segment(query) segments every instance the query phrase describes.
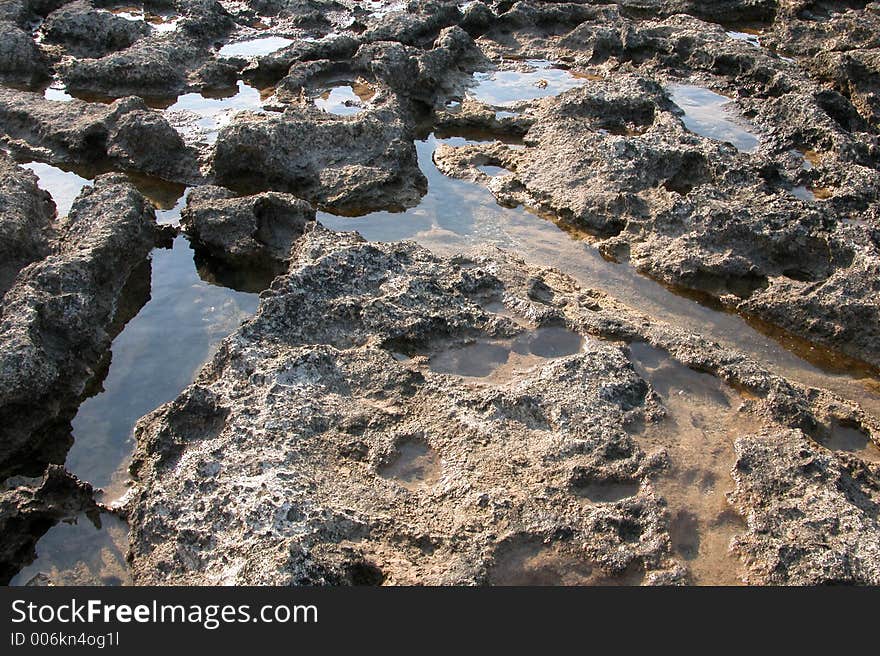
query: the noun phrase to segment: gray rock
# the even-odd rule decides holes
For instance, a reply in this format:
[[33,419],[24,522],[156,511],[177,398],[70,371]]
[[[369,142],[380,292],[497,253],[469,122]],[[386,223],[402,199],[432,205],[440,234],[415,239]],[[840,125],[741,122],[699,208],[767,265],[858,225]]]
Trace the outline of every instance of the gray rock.
[[0,309],[0,448],[0,475],[29,470],[55,458],[69,446],[66,424],[72,418],[87,382],[94,376],[96,366],[105,355],[115,334],[124,325],[122,294],[134,271],[143,265],[155,241],[155,218],[153,209],[124,177],[112,174],[98,178],[94,187],[85,187],[59,230],[58,247],[45,258],[21,270],[14,285],[7,291]]
[[737,538],[734,548],[751,563],[748,583],[770,585],[878,584],[880,580],[880,529],[877,518],[877,467],[869,468],[862,462],[838,456],[818,448],[798,430],[743,437],[736,442],[737,461],[732,473],[737,486],[730,499],[748,519],[748,531]]
[[307,203],[291,195],[272,192],[240,197],[221,187],[203,186],[192,191],[188,196],[186,206],[181,213],[181,226],[195,241],[197,250],[204,249],[209,257],[225,261],[228,265],[243,269],[271,269],[277,276],[285,267],[292,245],[303,233],[308,223],[315,219],[315,210]]
[[62,45],[69,54],[79,58],[96,58],[127,48],[139,39],[152,33],[150,27],[145,21],[132,21],[108,12],[96,11],[88,0],[79,0],[64,5],[49,15],[41,27],[41,31],[47,43]]
[[[645,318],[597,292],[582,289],[558,271],[530,267],[506,253],[490,249],[474,256],[440,259],[412,243],[373,244],[317,226],[293,247],[290,271],[263,294],[257,315],[228,338],[182,396],[143,418],[136,429],[138,446],[132,469],[138,482],[129,507],[133,576],[139,584],[288,584],[681,583],[688,579],[687,566],[670,551],[670,517],[655,482],[669,465],[664,449],[646,453],[633,425],[664,425],[665,410],[652,387],[633,366],[624,341],[648,341],[691,368],[712,373],[754,396],[738,411],[776,429],[827,421],[831,415],[867,426],[876,441],[879,428],[859,410],[817,390],[805,390],[771,374],[743,356]],[[584,342],[543,358],[541,348],[515,346],[534,342],[537,326],[565,326]],[[624,486],[627,492],[617,499],[589,500],[577,492],[592,485]],[[853,528],[854,537],[867,542],[875,531],[867,524]],[[757,573],[765,561],[746,565]]]
[[97,513],[97,507],[93,499],[93,490],[89,484],[81,481],[59,466],[51,465],[40,479],[34,480],[12,478],[5,481],[0,492],[0,529],[4,537],[0,551],[0,584],[7,585],[20,568],[36,559],[35,545],[41,536],[53,525],[63,519],[71,518],[82,512]]
[[29,86],[35,85],[49,78],[48,63],[31,37],[28,33],[13,23],[5,20],[0,20],[0,81],[9,84]]
[[7,144],[24,155],[58,164],[103,167],[110,161],[120,169],[137,171],[177,182],[190,182],[201,178],[195,153],[186,147],[181,137],[161,115],[149,109],[140,98],[125,98],[109,104],[84,102],[79,100],[64,102],[46,100],[39,94],[0,88],[0,122]]
[[311,106],[291,107],[282,114],[270,113],[264,114],[240,113],[221,129],[217,141],[213,163],[216,182],[228,187],[284,190],[319,205],[347,213],[413,206],[425,190],[426,182],[418,166],[411,135],[412,128],[401,115],[400,106],[392,99],[384,106],[349,117],[336,116],[324,113]]
[[51,227],[55,214],[55,206],[48,194],[37,187],[37,180],[34,174],[19,167],[7,156],[0,152],[0,300],[12,284],[19,271],[28,264],[47,256],[52,235]]

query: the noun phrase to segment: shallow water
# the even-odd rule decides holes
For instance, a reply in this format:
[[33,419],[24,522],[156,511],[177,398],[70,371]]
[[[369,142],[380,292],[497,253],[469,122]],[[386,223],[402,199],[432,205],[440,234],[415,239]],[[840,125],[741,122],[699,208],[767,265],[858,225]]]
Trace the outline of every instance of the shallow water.
[[725,33],[732,39],[744,42],[752,46],[761,48],[761,46],[758,33],[753,32],[735,31],[729,31]]
[[125,522],[111,514],[101,513],[95,521],[82,513],[71,520],[58,523],[48,531],[37,545],[37,560],[24,568],[11,580],[10,585],[40,585],[41,578],[45,584],[47,578],[53,585],[124,585],[130,583],[130,574],[125,558],[128,547],[128,528]]
[[368,239],[378,241],[413,239],[442,256],[469,250],[482,244],[496,245],[510,249],[529,261],[557,268],[572,276],[584,286],[601,290],[641,312],[741,350],[771,370],[807,385],[826,388],[863,405],[866,410],[880,417],[880,386],[871,373],[859,369],[846,359],[757,321],[717,310],[693,298],[675,293],[624,264],[615,264],[604,259],[588,241],[578,241],[557,225],[521,207],[506,208],[499,205],[485,186],[444,176],[434,165],[432,157],[437,144],[464,145],[467,141],[459,137],[437,139],[433,135],[416,144],[421,169],[428,179],[428,191],[418,206],[401,213],[377,212],[354,218],[319,212],[318,219],[329,228],[337,230],[356,230]]
[[227,57],[244,57],[244,58],[265,56],[271,54],[288,46],[293,43],[293,39],[275,36],[267,36],[223,45],[217,52],[217,56],[222,58]]
[[695,133],[708,138],[731,143],[743,152],[753,152],[758,146],[761,140],[744,119],[734,120],[736,116],[731,113],[729,98],[698,86],[679,84],[671,84],[668,88],[672,101],[685,112],[682,120],[686,128]]
[[221,127],[225,124],[239,111],[263,112],[262,98],[259,90],[239,81],[235,90],[222,94],[204,95],[200,93],[189,93],[179,96],[176,101],[165,110],[165,115],[188,142],[203,141],[207,143],[215,143]]
[[556,67],[548,60],[525,60],[523,70],[500,70],[474,74],[475,85],[467,91],[469,96],[482,103],[498,106],[503,106],[526,100],[532,100],[557,95],[567,90],[581,86],[586,82],[585,78],[574,74],[568,70]]
[[542,360],[564,357],[576,353],[582,349],[585,341],[580,335],[562,327],[547,326],[527,331],[515,339],[478,340],[470,344],[454,346],[440,351],[431,356],[429,363],[430,369],[435,372],[475,378],[484,378],[497,374],[502,375],[509,370],[523,369],[542,363]]
[[315,106],[326,112],[337,115],[348,116],[356,114],[364,110],[365,106],[375,95],[375,90],[368,84],[360,81],[356,82],[339,84],[323,92],[314,102]]
[[32,171],[38,176],[38,184],[40,188],[50,193],[56,206],[58,216],[62,217],[67,215],[75,199],[85,185],[90,184],[91,181],[71,171],[65,171],[57,167],[40,162],[22,163],[22,167]]
[[744,528],[744,521],[727,501],[726,495],[734,486],[730,471],[735,461],[733,443],[736,438],[760,430],[760,422],[738,409],[744,399],[713,376],[693,371],[670,358],[666,353],[645,343],[632,343],[630,347],[630,357],[638,373],[652,384],[668,411],[668,416],[657,424],[648,425],[636,438],[647,453],[661,447],[668,453],[669,468],[653,482],[659,493],[669,504],[670,534],[673,552],[687,563],[694,583],[705,585],[735,585],[741,583],[738,559],[728,551],[731,539]]
[[[97,498],[108,505],[123,495],[128,482],[127,465],[134,447],[132,431],[138,418],[179,395],[211,353],[216,344],[256,310],[259,295],[234,291],[200,279],[194,261],[194,253],[185,237],[178,236],[170,249],[155,249],[140,285],[149,290],[150,298],[112,342],[110,365],[97,393],[82,403],[72,423],[74,442],[65,464],[68,470],[105,491]],[[15,577],[13,584],[26,584],[37,572],[45,572],[54,582],[88,584],[126,583],[128,574],[123,559],[127,548],[127,527],[108,514],[100,529],[81,516],[75,524],[61,523],[52,528],[37,544],[38,559]],[[155,204],[171,206],[159,211],[161,223],[178,223],[183,200],[181,187],[143,177],[136,180]],[[70,192],[56,183],[65,179],[55,174],[45,188],[54,195]]]
[[100,11],[107,11],[127,20],[145,22],[156,32],[162,33],[174,31],[177,27],[181,19],[179,16],[169,13],[155,13],[147,11],[142,7],[132,6]]

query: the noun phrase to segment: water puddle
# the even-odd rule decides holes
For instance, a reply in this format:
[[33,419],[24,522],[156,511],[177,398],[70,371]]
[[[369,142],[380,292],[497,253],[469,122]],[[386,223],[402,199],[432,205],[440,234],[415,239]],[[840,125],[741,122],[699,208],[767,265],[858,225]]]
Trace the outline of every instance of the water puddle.
[[592,503],[613,503],[634,496],[638,493],[640,486],[638,482],[598,481],[585,482],[573,484],[571,488],[573,493],[577,496],[585,499]]
[[737,117],[730,112],[731,99],[699,86],[680,84],[672,84],[667,87],[672,101],[684,112],[683,123],[688,130],[702,136],[720,141],[731,143],[743,152],[752,152],[758,147],[760,140],[751,127],[743,120],[733,120]]
[[868,411],[880,417],[880,386],[873,372],[854,366],[850,360],[794,337],[763,322],[722,311],[691,296],[676,293],[659,283],[637,273],[631,266],[610,263],[586,240],[574,240],[570,234],[556,224],[523,207],[501,207],[485,186],[444,176],[433,164],[433,153],[438,143],[466,145],[469,140],[459,137],[439,139],[432,135],[416,144],[420,168],[428,180],[428,191],[419,205],[404,212],[377,212],[353,218],[318,212],[318,218],[326,227],[341,231],[357,231],[371,241],[392,241],[412,239],[440,255],[448,256],[463,252],[481,244],[497,245],[515,252],[528,261],[554,267],[570,275],[585,287],[597,289],[644,313],[687,330],[710,335],[717,341],[747,353],[758,362],[778,373],[809,386],[825,388],[862,405]]
[[67,468],[79,477],[105,489],[105,503],[115,499],[124,492],[127,479],[126,463],[134,447],[131,432],[137,420],[160,405],[177,397],[210,354],[215,344],[234,330],[241,321],[256,310],[258,299],[255,294],[246,294],[207,283],[199,277],[193,262],[193,252],[185,236],[175,238],[173,249],[158,249],[153,252],[149,300],[113,342],[111,363],[100,393],[88,399],[81,405],[73,423],[75,442],[67,457]]
[[71,171],[66,171],[54,166],[40,162],[21,163],[22,167],[31,170],[37,175],[39,187],[45,191],[49,192],[56,205],[58,218],[67,215],[75,199],[79,194],[83,187],[91,183],[91,181]]
[[[209,356],[216,344],[256,310],[259,295],[234,291],[202,280],[195,269],[192,249],[184,236],[177,236],[171,249],[155,249],[150,264],[134,274],[128,285],[140,299],[147,294],[149,299],[113,341],[109,366],[93,395],[82,403],[72,423],[74,442],[65,464],[70,472],[104,490],[97,499],[108,505],[125,494],[128,483],[127,465],[134,447],[132,431],[138,418],[178,396]],[[55,583],[100,584],[129,582],[123,556],[127,550],[127,529],[124,523],[107,514],[99,529],[87,521],[56,525],[37,544],[38,559],[20,572],[13,582],[24,585],[40,571]],[[173,209],[165,210],[165,222],[178,223],[182,198],[174,198],[175,191],[157,184],[155,196],[159,202],[173,203]]]
[[269,36],[227,44],[223,45],[217,52],[217,56],[223,58],[239,57],[248,58],[265,56],[271,54],[288,46],[293,43],[293,39],[275,36]]
[[576,549],[570,544],[567,549],[558,543],[545,544],[538,537],[526,537],[509,540],[498,547],[488,574],[489,585],[500,586],[584,586],[615,585],[632,586],[641,584],[643,576],[641,570],[632,568],[617,576],[607,574],[578,554]]
[[726,33],[728,37],[735,40],[744,42],[750,45],[758,48],[762,47],[759,39],[760,33],[756,30],[746,30],[742,31],[727,31]]
[[740,585],[739,560],[729,552],[730,540],[743,529],[743,521],[728,503],[725,494],[733,489],[730,471],[735,461],[733,443],[736,438],[760,430],[760,421],[737,409],[744,399],[713,376],[694,371],[673,360],[663,351],[644,343],[630,344],[630,358],[639,374],[648,381],[660,396],[669,415],[658,424],[649,425],[638,437],[647,452],[661,447],[667,449],[670,464],[668,470],[653,482],[658,492],[667,502],[671,519],[670,534],[674,553],[687,562],[693,583],[704,585]]
[[239,80],[235,91],[213,94],[189,93],[181,96],[164,111],[169,121],[181,134],[187,142],[202,142],[211,144],[216,141],[220,128],[225,124],[237,113],[241,111],[263,112],[261,92]]
[[74,99],[71,95],[67,93],[66,88],[62,82],[58,81],[54,81],[46,88],[43,95],[45,99],[53,101],[68,102]]
[[868,462],[880,463],[880,448],[872,442],[868,434],[858,427],[844,424],[834,421],[825,437],[818,440],[820,444],[831,450],[851,453]]
[[439,456],[435,450],[421,438],[408,438],[398,443],[389,462],[379,468],[379,474],[385,478],[393,479],[405,488],[413,491],[431,487],[439,480],[442,468]]
[[43,536],[37,546],[37,557],[35,561],[21,570],[10,582],[10,586],[37,585],[97,585],[114,586],[130,584],[130,574],[125,558],[128,548],[128,528],[125,522],[112,514],[102,513],[93,519],[83,513],[68,521],[58,523]]
[[174,31],[177,27],[181,19],[180,16],[168,13],[156,13],[148,11],[144,7],[130,6],[107,10],[103,10],[130,21],[146,22],[155,32],[164,33]]
[[364,110],[366,105],[372,100],[376,93],[375,89],[366,82],[359,80],[355,82],[339,84],[325,91],[313,101],[315,106],[328,113],[336,115],[347,116],[356,114]]
[[508,173],[510,172],[503,167],[490,165],[480,165],[475,168],[481,172],[490,177],[494,177]]
[[567,90],[581,86],[586,82],[585,77],[577,75],[566,69],[560,68],[546,60],[525,60],[520,66],[520,70],[499,70],[474,74],[475,85],[467,92],[470,97],[482,103],[497,106],[505,106],[521,101],[538,99],[557,95]]
[[580,335],[562,327],[544,327],[525,333],[513,340],[479,340],[463,346],[457,346],[441,351],[430,358],[429,367],[433,372],[473,378],[486,378],[496,374],[509,373],[526,369],[541,363],[542,360],[563,357],[577,353],[583,348],[584,340]]

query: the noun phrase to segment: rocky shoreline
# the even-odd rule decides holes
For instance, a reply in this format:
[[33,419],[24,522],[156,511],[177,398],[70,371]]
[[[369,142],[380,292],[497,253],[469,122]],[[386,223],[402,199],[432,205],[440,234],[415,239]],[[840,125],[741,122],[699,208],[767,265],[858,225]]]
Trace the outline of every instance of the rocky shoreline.
[[[104,0],[13,0],[0,9],[0,450],[3,582],[34,558],[34,545],[53,523],[81,513],[115,512],[130,523],[129,563],[134,584],[552,584],[880,584],[880,417],[839,394],[799,383],[712,335],[653,317],[557,269],[474,238],[471,252],[441,255],[414,241],[373,241],[322,225],[322,216],[414,221],[429,187],[415,144],[433,132],[447,136],[432,155],[440,173],[488,190],[503,207],[525,207],[601,253],[609,267],[625,267],[720,311],[737,313],[854,362],[880,390],[880,168],[876,95],[880,13],[877,3],[792,0],[561,2],[409,2],[164,0],[144,4],[139,15]],[[223,340],[187,389],[137,423],[129,493],[113,505],[64,468],[78,406],[102,386],[114,339],[150,298],[150,256],[180,230],[209,267],[248,278],[247,292],[262,291],[258,312]],[[74,171],[88,182],[64,216],[28,162]],[[155,190],[175,188],[171,226]]]

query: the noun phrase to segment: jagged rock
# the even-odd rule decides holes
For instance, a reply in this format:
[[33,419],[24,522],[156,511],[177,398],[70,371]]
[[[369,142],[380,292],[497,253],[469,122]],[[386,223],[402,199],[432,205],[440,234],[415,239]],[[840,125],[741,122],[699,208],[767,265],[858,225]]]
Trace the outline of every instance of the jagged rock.
[[89,484],[81,481],[57,465],[50,465],[43,476],[38,480],[15,478],[7,479],[0,490],[0,528],[3,538],[0,548],[0,584],[7,585],[22,566],[33,561],[36,556],[35,547],[38,540],[55,523],[83,512],[97,512],[97,507],[93,499],[93,490]]
[[244,112],[237,115],[219,132],[214,159],[214,172],[217,182],[226,186],[284,190],[311,202],[343,212],[359,212],[414,205],[425,189],[426,182],[418,167],[415,150],[410,136],[412,128],[401,117],[399,106],[392,100],[384,106],[349,117],[332,116],[311,107],[292,107],[282,114],[255,114]]
[[74,56],[82,58],[96,58],[127,48],[140,38],[151,34],[151,27],[145,21],[132,21],[105,11],[97,11],[88,0],[79,0],[64,5],[49,15],[40,28],[46,42],[63,46],[67,52]]
[[[711,372],[757,395],[739,411],[775,428],[826,421],[829,413],[855,412],[846,420],[868,424],[875,440],[880,433],[870,419],[829,396],[817,395],[772,375],[744,357],[636,315],[607,297],[582,289],[558,271],[530,267],[510,255],[490,249],[471,258],[440,259],[412,243],[373,244],[317,226],[293,247],[290,271],[264,293],[258,313],[222,344],[215,356],[179,398],[142,419],[136,431],[138,447],[132,470],[138,481],[130,506],[131,554],[135,581],[142,584],[276,584],[679,583],[687,580],[687,567],[670,552],[670,517],[653,481],[670,465],[664,449],[646,453],[628,425],[663,425],[665,412],[656,393],[636,369],[624,341],[647,340],[696,369]],[[622,497],[592,501],[578,492],[593,485],[625,486]],[[874,536],[868,525],[854,528],[855,537],[866,541]],[[542,342],[542,330],[556,330],[554,347]]]
[[737,461],[732,473],[737,487],[730,497],[748,519],[748,531],[737,538],[734,547],[751,564],[748,582],[753,584],[774,585],[784,584],[817,585],[841,583],[875,585],[880,581],[880,526],[878,522],[878,467],[869,469],[858,460],[850,460],[818,449],[799,430],[742,437],[736,441]]
[[29,34],[13,23],[5,20],[0,20],[0,81],[9,84],[15,84],[29,86],[34,85],[48,79],[49,75],[47,62]]
[[170,181],[189,182],[201,178],[194,152],[188,149],[180,136],[161,115],[149,109],[140,98],[132,97],[121,99],[110,104],[88,103],[78,100],[63,102],[47,100],[39,94],[0,88],[0,125],[10,146],[25,155],[33,155],[53,163],[67,165],[106,166],[108,159],[118,168],[150,174]]
[[7,156],[0,152],[0,302],[21,269],[32,262],[47,256],[52,235],[51,228],[55,213],[55,206],[48,194],[37,187],[37,180],[34,174],[19,167]]
[[124,289],[134,271],[143,264],[155,241],[155,217],[153,209],[123,176],[111,174],[98,178],[94,187],[86,187],[76,200],[64,224],[58,227],[58,246],[52,253],[22,270],[0,305],[0,473],[7,474],[41,468],[69,446],[65,425],[72,417],[87,383],[125,318],[118,316]]
[[191,191],[181,215],[181,226],[196,242],[197,250],[205,249],[209,257],[226,262],[230,266],[247,270],[260,269],[271,270],[276,275],[283,270],[293,244],[303,233],[308,223],[315,219],[315,211],[308,203],[288,194],[269,192],[240,198],[230,191],[221,187],[205,186]]

